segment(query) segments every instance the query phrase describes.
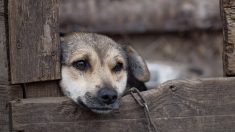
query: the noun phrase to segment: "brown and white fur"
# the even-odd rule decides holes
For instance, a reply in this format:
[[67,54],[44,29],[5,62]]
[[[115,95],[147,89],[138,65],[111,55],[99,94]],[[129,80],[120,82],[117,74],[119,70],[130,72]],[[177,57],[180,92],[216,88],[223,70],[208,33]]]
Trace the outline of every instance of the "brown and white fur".
[[89,109],[94,112],[99,113],[109,113],[114,109],[119,107],[119,100],[126,90],[131,87],[139,87],[140,90],[145,90],[144,82],[149,81],[149,72],[145,62],[139,54],[131,47],[118,44],[111,39],[105,36],[92,33],[74,33],[61,38],[62,52],[62,78],[60,82],[60,85],[64,94],[75,102],[81,104]]

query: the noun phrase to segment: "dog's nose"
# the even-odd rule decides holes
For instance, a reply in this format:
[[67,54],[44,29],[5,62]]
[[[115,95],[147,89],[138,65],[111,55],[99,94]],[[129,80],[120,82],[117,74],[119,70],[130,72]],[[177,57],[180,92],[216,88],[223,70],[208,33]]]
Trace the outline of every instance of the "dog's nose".
[[107,88],[103,88],[99,90],[98,93],[98,97],[103,103],[108,104],[113,104],[117,99],[117,92],[113,89]]

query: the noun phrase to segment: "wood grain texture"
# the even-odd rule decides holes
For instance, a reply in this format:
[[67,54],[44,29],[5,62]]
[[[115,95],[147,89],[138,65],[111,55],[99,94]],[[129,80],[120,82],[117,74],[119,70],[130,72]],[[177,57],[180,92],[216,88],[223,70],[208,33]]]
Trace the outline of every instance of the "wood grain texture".
[[9,74],[8,70],[9,71],[8,65],[7,48],[8,44],[7,44],[6,25],[6,18],[4,4],[5,1],[4,0],[0,0],[0,61],[1,59],[0,64],[0,84],[9,84]]
[[23,95],[21,87],[16,85],[14,86],[0,85],[0,132],[9,132],[9,104],[8,106],[9,101],[14,100],[12,99],[23,98]]
[[1,125],[0,123],[0,131],[3,132],[9,132],[9,127],[6,125]]
[[221,11],[223,23],[224,44],[223,49],[223,63],[224,75],[227,76],[235,76],[235,31],[234,33],[235,27],[235,18],[234,20],[235,14],[235,1],[231,0],[220,0],[221,2]]
[[[21,128],[24,128],[24,132],[77,132],[75,131],[84,132],[148,132],[148,130],[145,119],[127,119],[123,120],[109,120],[87,121],[69,122],[47,123],[43,123],[37,124],[39,123],[31,124],[25,124],[21,125]],[[197,117],[182,117],[160,118],[156,118],[153,120],[157,126],[157,130],[161,132],[234,132],[235,130],[234,122],[235,120],[235,116],[208,116],[199,117],[201,116]]]
[[87,0],[60,0],[60,26],[62,32],[81,31],[107,32],[110,33],[132,33],[168,31],[182,31],[196,29],[221,29],[221,24],[219,10],[219,0],[153,0]]
[[[235,130],[234,121],[235,123],[235,91],[234,87],[235,83],[235,78],[219,78],[215,79],[193,80],[171,81],[166,83],[157,89],[144,92],[142,94],[147,101],[150,110],[150,114],[160,131],[172,131],[176,132],[180,131],[205,132],[217,132],[226,131],[231,132]],[[113,113],[106,115],[98,115],[78,106],[65,97],[43,98],[24,99],[20,101],[11,101],[12,121],[12,126],[14,130],[23,130],[26,132],[33,130],[36,132],[47,132],[57,130],[71,132],[76,130],[83,131],[92,131],[96,130],[97,132],[106,131],[122,132],[127,131],[146,131],[146,122],[143,110],[133,99],[130,95],[123,97],[121,106],[119,110],[115,110]]]
[[5,1],[4,0],[0,0],[0,14],[4,14],[4,5]]
[[14,0],[9,0],[9,17],[10,39],[10,53],[11,81],[13,84],[20,83],[60,79],[60,49],[59,45],[58,20],[58,10],[59,8],[58,4],[58,0],[20,0],[22,1]]
[[58,97],[62,96],[62,94],[61,90],[59,86],[59,82],[57,81],[46,81],[48,82],[43,82],[31,83],[25,84],[25,92],[26,98],[30,98],[43,97]]

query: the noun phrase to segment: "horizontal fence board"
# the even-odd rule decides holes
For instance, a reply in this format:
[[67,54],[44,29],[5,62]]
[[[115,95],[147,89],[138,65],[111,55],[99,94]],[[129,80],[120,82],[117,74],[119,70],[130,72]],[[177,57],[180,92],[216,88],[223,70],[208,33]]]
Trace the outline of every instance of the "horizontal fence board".
[[43,97],[58,97],[62,96],[61,88],[59,86],[59,82],[57,81],[47,81],[45,82],[29,83],[28,83],[24,85],[25,87],[25,94],[26,98],[30,98]]
[[[70,122],[48,123],[29,124],[21,125],[19,129],[24,128],[24,132],[73,132],[77,131],[84,132],[136,132],[147,132],[148,130],[145,119],[123,119],[119,120],[115,120],[105,121],[100,120],[96,121],[86,121]],[[235,123],[235,116],[206,116],[204,117],[181,117],[161,118],[157,118],[153,120],[156,125],[157,130],[161,132],[234,132],[235,130],[234,121]]]
[[[167,82],[157,89],[150,90],[142,93],[143,96],[147,101],[150,111],[151,117],[158,121],[155,123],[160,127],[165,126],[161,129],[165,130],[169,123],[175,124],[175,127],[179,127],[179,131],[186,127],[185,130],[190,129],[190,123],[195,129],[195,131],[202,130],[207,132],[218,131],[222,129],[227,130],[234,130],[234,128],[231,124],[235,122],[234,117],[229,115],[235,115],[235,91],[234,87],[235,83],[235,78],[219,78],[215,79],[191,80],[173,81]],[[64,127],[63,131],[72,131],[78,129],[82,131],[91,130],[105,131],[107,127],[104,126],[125,126],[125,131],[133,131],[137,129],[135,126],[146,123],[143,119],[145,118],[143,108],[138,105],[130,95],[123,97],[120,109],[114,111],[113,113],[105,115],[98,115],[86,110],[86,109],[80,107],[65,97],[43,98],[24,99],[20,101],[11,101],[12,120],[13,124],[12,125],[14,130],[23,130],[27,131],[31,129],[32,124],[38,131],[42,130],[47,131],[53,130],[53,126],[56,128],[60,128]],[[83,125],[81,124],[92,124],[93,129]],[[114,129],[118,131],[123,131],[119,129]],[[188,120],[180,120],[184,118]],[[107,128],[111,130],[113,129],[109,127]],[[220,126],[217,125],[221,122]],[[128,121],[130,123],[124,123]],[[158,123],[162,121],[159,125]]]
[[181,31],[197,29],[221,29],[221,24],[219,10],[219,0],[173,0],[175,1],[169,0],[98,0],[60,0],[60,22],[61,32],[82,31],[106,32],[111,33],[136,33],[160,31]]
[[19,0],[9,0],[9,9],[10,45],[10,58],[11,76],[11,80],[12,84],[33,82],[39,81],[52,80],[60,79],[60,56],[59,35],[58,8],[59,10],[58,0]]
[[224,42],[223,51],[223,59],[224,75],[227,76],[235,76],[235,39],[235,31],[234,33],[235,27],[235,18],[234,20],[235,14],[235,1],[225,0],[221,0],[221,13],[223,17],[222,16],[223,24]]

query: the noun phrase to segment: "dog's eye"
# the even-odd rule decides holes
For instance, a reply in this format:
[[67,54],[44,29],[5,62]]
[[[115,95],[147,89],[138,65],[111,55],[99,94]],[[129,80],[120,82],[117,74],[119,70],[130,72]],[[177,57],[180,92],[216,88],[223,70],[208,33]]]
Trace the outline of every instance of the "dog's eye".
[[86,71],[90,66],[89,62],[86,60],[80,60],[75,62],[74,61],[73,66],[77,69],[82,71]]
[[113,67],[112,71],[117,72],[121,71],[123,68],[123,64],[119,62],[120,63],[118,63]]

